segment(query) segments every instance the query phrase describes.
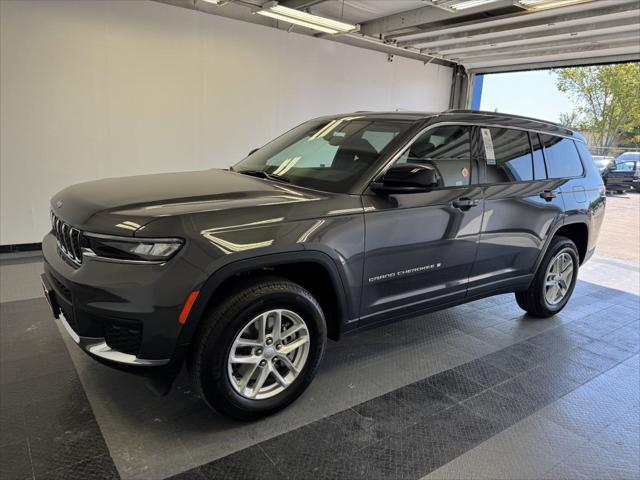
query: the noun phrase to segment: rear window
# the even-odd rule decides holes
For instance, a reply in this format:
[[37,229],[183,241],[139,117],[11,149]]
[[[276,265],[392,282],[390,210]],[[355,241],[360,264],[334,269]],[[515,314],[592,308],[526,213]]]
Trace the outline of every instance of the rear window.
[[545,153],[548,176],[550,178],[569,178],[582,176],[583,172],[583,167],[576,147],[573,140],[567,138],[559,137],[553,135],[541,134],[540,137],[545,149]]
[[487,183],[502,183],[528,181],[533,180],[533,159],[527,131],[498,128],[489,128],[495,159],[486,159],[486,179]]

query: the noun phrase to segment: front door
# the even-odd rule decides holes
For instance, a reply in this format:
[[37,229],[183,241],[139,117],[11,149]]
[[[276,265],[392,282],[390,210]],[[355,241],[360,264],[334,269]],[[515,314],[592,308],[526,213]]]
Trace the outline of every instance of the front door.
[[481,190],[477,185],[477,164],[471,148],[472,126],[439,126],[426,131],[406,149],[396,163],[428,164],[437,172],[438,186],[427,192],[383,195],[368,192],[363,198],[365,213],[365,261],[361,310],[361,321],[366,322],[431,307],[464,297],[471,268],[475,258],[483,210]]

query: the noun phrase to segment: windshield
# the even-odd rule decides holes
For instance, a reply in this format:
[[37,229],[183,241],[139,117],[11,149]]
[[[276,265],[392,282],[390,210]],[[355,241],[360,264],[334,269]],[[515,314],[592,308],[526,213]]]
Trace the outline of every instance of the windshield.
[[384,120],[353,116],[329,120],[319,120],[307,122],[284,134],[250,155],[233,167],[236,172],[263,176],[286,181],[296,185],[332,192],[346,193],[367,170],[373,166],[390,142],[409,128],[412,124],[406,121]]

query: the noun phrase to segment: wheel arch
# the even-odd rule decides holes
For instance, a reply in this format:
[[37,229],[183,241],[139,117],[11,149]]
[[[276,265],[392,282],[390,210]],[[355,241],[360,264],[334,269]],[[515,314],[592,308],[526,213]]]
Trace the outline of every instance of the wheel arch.
[[278,275],[300,284],[314,295],[323,309],[327,326],[328,337],[338,341],[343,326],[346,322],[349,314],[344,283],[336,264],[330,256],[321,251],[305,251],[271,254],[232,262],[215,271],[201,286],[198,298],[180,335],[179,345],[188,348],[200,322],[212,305],[223,296],[226,290],[233,287],[234,283],[241,281],[249,275],[265,274]]
[[533,271],[536,272],[546,253],[553,238],[559,236],[563,236],[573,241],[578,249],[580,264],[581,264],[586,260],[587,256],[589,228],[586,222],[580,219],[575,219],[577,220],[557,224],[553,230],[549,234],[543,247],[540,252]]
[[585,261],[587,253],[589,236],[589,230],[587,224],[578,220],[577,222],[568,223],[561,226],[555,231],[553,237],[558,236],[562,236],[572,240],[577,247],[580,261],[580,265]]

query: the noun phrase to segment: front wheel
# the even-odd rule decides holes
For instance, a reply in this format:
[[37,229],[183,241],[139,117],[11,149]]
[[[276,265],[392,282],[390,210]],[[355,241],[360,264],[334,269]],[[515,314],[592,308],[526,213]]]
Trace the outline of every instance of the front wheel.
[[518,305],[532,316],[547,318],[559,313],[566,305],[572,294],[576,284],[579,265],[578,251],[574,242],[567,238],[559,236],[553,239],[537,271],[531,284],[527,290],[515,294]]
[[252,420],[275,413],[294,401],[310,384],[318,369],[326,343],[326,328],[322,310],[312,295],[299,285],[278,277],[260,277],[237,287],[224,303],[212,310],[199,330],[190,353],[189,368],[195,386],[207,404],[223,414],[242,420]]

